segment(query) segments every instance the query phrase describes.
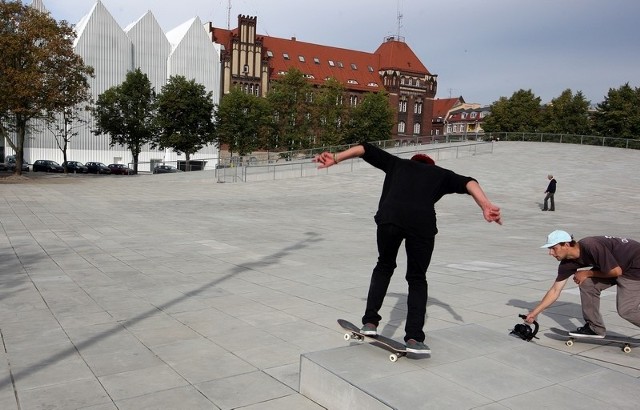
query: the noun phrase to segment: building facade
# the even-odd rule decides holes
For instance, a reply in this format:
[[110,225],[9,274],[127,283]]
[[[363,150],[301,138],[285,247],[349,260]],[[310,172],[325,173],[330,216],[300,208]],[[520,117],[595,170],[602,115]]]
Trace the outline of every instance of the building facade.
[[490,112],[490,106],[480,106],[480,104],[463,104],[451,110],[445,122],[446,135],[449,137],[457,137],[461,139],[479,139],[483,137],[484,133],[482,126],[484,119]]
[[382,44],[372,53],[304,42],[294,37],[287,39],[257,34],[257,17],[238,15],[238,27],[232,30],[214,27],[210,22],[208,28],[212,41],[221,46],[221,92],[222,96],[237,86],[246,92],[259,96],[266,96],[271,83],[292,68],[299,69],[314,86],[321,86],[328,78],[334,78],[344,86],[347,94],[346,101],[352,105],[357,105],[365,93],[384,90],[389,93],[390,103],[396,114],[392,137],[396,139],[431,139],[432,132],[433,101],[437,91],[437,75],[431,74],[407,44],[402,37],[392,36],[385,38]]
[[[93,67],[95,76],[89,80],[93,100],[108,89],[123,82],[129,72],[139,67],[147,76],[158,94],[170,76],[180,75],[204,85],[207,91],[211,91],[215,105],[219,102],[220,90],[220,48],[210,41],[206,28],[198,18],[193,18],[165,34],[150,11],[123,29],[118,24],[102,3],[98,0],[87,14],[74,26],[77,36],[74,45],[75,52],[83,58],[85,64]],[[110,137],[104,134],[95,136],[91,131],[96,126],[90,113],[81,113],[83,124],[76,130],[77,134],[71,138],[67,152],[67,159],[81,162],[132,163],[133,159],[129,149],[123,146],[110,147]],[[62,162],[63,155],[51,130],[34,120],[25,139],[24,159],[31,164],[40,158]],[[139,156],[139,171],[150,171],[156,162],[177,162],[185,159],[183,154],[152,148],[146,145]],[[206,162],[206,168],[217,166],[218,147],[213,144],[192,155],[191,159]],[[30,5],[40,11],[47,12],[42,0],[36,0]],[[13,150],[6,146],[5,155],[13,154]]]

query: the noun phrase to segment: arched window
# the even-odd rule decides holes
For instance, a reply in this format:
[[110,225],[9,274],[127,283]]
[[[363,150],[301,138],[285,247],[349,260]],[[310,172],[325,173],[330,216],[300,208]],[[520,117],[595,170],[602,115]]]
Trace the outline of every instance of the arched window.
[[413,128],[413,134],[415,135],[419,135],[421,131],[421,124],[419,123],[415,123]]
[[400,121],[398,124],[398,133],[405,133],[406,125],[404,121]]

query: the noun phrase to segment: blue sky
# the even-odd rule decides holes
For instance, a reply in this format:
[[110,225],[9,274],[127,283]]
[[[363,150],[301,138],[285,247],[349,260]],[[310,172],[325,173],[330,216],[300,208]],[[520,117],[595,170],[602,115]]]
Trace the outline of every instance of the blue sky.
[[[236,28],[238,14],[258,16],[258,33],[283,38],[295,37],[302,41],[370,52],[374,52],[386,36],[400,34],[432,74],[438,74],[438,98],[462,96],[468,102],[490,104],[502,97],[509,97],[519,89],[530,90],[545,103],[558,96],[565,90],[580,91],[594,104],[601,102],[611,88],[618,88],[626,83],[640,88],[640,31],[637,20],[640,15],[640,0],[405,0],[326,0],[314,2],[295,0],[231,0],[231,28]],[[204,23],[211,21],[215,26],[227,28],[229,0],[187,0],[169,1],[145,0],[101,0],[120,25],[125,26],[151,10],[163,29],[167,31],[196,16]],[[75,23],[91,10],[96,0],[42,0],[53,17]]]

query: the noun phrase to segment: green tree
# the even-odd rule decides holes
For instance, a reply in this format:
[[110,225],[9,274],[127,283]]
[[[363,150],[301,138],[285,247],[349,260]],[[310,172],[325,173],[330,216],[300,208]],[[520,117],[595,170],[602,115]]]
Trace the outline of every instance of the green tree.
[[541,121],[541,99],[533,94],[531,90],[523,90],[521,89],[513,94],[511,98],[502,97],[491,105],[490,109],[490,113],[485,119],[482,126],[485,132],[535,132],[540,131]]
[[314,125],[316,138],[315,141],[315,146],[332,146],[341,144],[345,138],[349,112],[344,102],[345,96],[345,89],[343,85],[334,78],[329,78],[324,85],[317,90],[314,107],[315,111],[313,117],[315,121]]
[[188,80],[183,76],[171,76],[161,92],[157,99],[157,109],[156,124],[159,132],[154,142],[162,148],[171,148],[175,152],[185,154],[187,163],[186,170],[189,170],[189,163],[191,155],[202,149],[205,145],[215,142],[214,107],[212,93],[206,91],[204,85],[196,83],[194,79]]
[[610,89],[603,102],[596,106],[596,111],[593,116],[593,127],[596,133],[600,135],[612,137],[640,139],[640,88],[633,88],[627,83],[617,89]]
[[31,120],[44,118],[53,113],[62,113],[66,109],[89,99],[88,77],[92,76],[93,72],[73,50],[75,35],[73,28],[65,21],[58,22],[46,14],[19,2],[0,1],[0,49],[3,53],[0,57],[0,121],[0,135],[16,152],[16,174],[21,175],[22,159],[24,154],[25,136]]
[[220,145],[226,144],[231,154],[235,152],[242,156],[267,145],[266,139],[269,134],[269,127],[270,111],[265,99],[246,93],[238,88],[234,88],[223,97],[215,113],[216,123],[216,138]]
[[308,148],[312,143],[311,135],[313,120],[313,87],[299,70],[292,68],[278,80],[273,82],[272,87],[268,93],[267,98],[273,114],[274,138],[272,148],[280,148],[288,151]]
[[134,163],[134,172],[137,173],[139,155],[144,145],[151,142],[156,132],[154,125],[154,113],[155,92],[147,76],[139,68],[127,73],[125,81],[119,85],[109,88],[99,96],[93,113],[97,127],[92,132],[97,135],[105,133],[110,136],[110,146],[121,145],[127,147],[131,152]]
[[361,102],[350,111],[350,116],[347,133],[343,142],[347,144],[365,141],[379,141],[389,139],[394,125],[394,112],[389,103],[388,93],[384,92],[370,93],[364,95]]
[[570,89],[566,89],[560,96],[552,100],[549,104],[545,105],[542,114],[542,131],[550,133],[559,134],[564,133],[582,135],[588,135],[591,131],[589,120],[589,109],[590,103],[579,90],[574,96]]

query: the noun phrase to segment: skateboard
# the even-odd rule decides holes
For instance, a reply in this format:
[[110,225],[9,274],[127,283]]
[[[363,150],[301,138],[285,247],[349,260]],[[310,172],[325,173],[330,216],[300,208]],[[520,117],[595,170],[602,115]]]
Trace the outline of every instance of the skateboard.
[[392,362],[396,362],[399,357],[407,356],[406,346],[399,342],[381,335],[373,336],[365,335],[360,332],[360,328],[348,321],[342,319],[338,319],[338,323],[342,328],[349,332],[344,334],[344,339],[347,341],[354,339],[358,341],[362,341],[366,339],[372,340],[372,344],[379,346],[390,352],[389,360]]
[[631,337],[621,336],[607,336],[603,338],[596,338],[575,336],[569,335],[569,332],[563,329],[555,328],[550,328],[551,331],[562,336],[567,339],[564,344],[569,347],[573,346],[574,342],[601,343],[614,343],[622,346],[622,351],[630,354],[632,346],[640,345],[640,339],[636,339]]

